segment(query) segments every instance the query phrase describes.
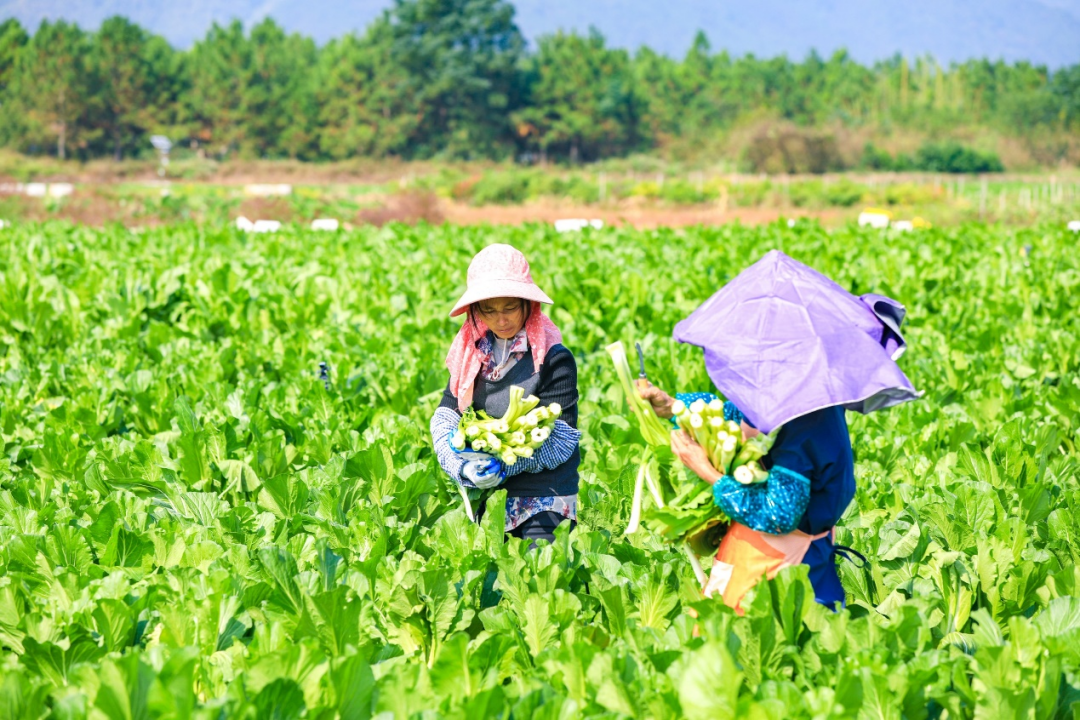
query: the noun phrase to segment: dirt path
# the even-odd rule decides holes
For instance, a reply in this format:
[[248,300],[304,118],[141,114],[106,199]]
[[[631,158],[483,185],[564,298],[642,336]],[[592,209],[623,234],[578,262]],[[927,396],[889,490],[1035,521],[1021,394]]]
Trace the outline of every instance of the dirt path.
[[847,218],[841,210],[805,211],[798,209],[756,208],[736,208],[725,210],[715,206],[663,207],[648,206],[608,208],[549,203],[537,203],[519,206],[486,206],[476,207],[458,203],[444,202],[439,205],[444,219],[455,224],[472,225],[485,223],[514,225],[529,222],[551,222],[565,218],[600,219],[607,225],[628,226],[639,228],[676,227],[699,225],[719,225],[737,221],[749,225],[769,223],[781,218],[815,217],[825,224],[838,224]]

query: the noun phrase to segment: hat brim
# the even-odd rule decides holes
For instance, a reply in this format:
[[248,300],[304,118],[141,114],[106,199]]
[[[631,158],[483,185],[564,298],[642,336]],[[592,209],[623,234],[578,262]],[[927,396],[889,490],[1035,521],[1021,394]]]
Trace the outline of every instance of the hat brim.
[[551,305],[554,301],[535,284],[514,280],[493,280],[475,284],[464,293],[455,305],[449,316],[454,317],[462,314],[474,303],[486,300],[503,297],[519,298]]

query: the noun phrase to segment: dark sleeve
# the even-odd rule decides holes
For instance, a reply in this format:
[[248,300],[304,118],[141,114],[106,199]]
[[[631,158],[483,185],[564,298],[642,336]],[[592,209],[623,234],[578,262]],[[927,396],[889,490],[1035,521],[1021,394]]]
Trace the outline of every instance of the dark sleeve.
[[559,404],[562,409],[561,419],[576,430],[578,419],[578,394],[576,362],[571,352],[563,346],[556,346],[547,356],[541,370],[541,380],[538,392],[541,405]]
[[834,526],[842,516],[855,494],[854,461],[843,408],[833,407],[817,411],[793,420],[783,426],[768,457],[770,466],[784,468],[810,479],[810,496],[806,511],[799,525],[799,529],[809,534],[818,534]]
[[451,390],[449,380],[441,401],[438,407],[441,408],[447,408],[458,412],[458,400]]

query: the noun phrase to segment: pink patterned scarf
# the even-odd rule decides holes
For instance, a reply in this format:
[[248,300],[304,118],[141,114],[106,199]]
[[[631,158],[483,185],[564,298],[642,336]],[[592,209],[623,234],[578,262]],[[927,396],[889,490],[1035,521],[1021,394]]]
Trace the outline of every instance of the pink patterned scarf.
[[[458,409],[462,412],[472,404],[475,383],[485,356],[476,347],[477,342],[489,329],[481,318],[477,317],[474,323],[470,313],[466,318],[447,355],[446,364],[450,372],[450,389],[458,400]],[[535,368],[538,372],[550,347],[562,342],[561,330],[543,313],[540,302],[532,302],[525,328]]]

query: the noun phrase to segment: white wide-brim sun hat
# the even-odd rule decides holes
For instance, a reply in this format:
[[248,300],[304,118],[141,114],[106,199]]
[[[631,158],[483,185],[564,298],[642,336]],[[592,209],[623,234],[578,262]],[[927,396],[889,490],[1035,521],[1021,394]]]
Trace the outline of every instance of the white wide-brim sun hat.
[[516,298],[548,304],[554,303],[533,281],[528,263],[524,255],[518,249],[506,244],[494,244],[485,248],[474,257],[469,266],[467,276],[467,289],[451,310],[450,316],[454,317],[466,312],[469,306],[479,301],[505,297]]

